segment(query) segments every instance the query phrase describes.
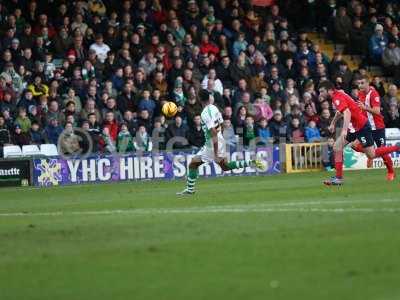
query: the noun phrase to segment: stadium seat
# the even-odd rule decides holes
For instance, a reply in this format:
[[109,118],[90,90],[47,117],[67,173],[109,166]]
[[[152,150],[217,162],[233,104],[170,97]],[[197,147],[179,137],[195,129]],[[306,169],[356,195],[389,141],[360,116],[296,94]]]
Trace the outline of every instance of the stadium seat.
[[36,145],[25,145],[23,146],[22,147],[22,155],[25,156],[36,156],[41,155],[41,152],[38,146]]
[[42,155],[47,156],[56,156],[60,155],[58,153],[57,146],[53,144],[42,144],[40,148],[40,151]]
[[11,145],[9,146],[4,146],[3,150],[4,156],[3,154],[4,158],[18,157],[20,157],[22,156],[22,152],[20,147],[16,145]]

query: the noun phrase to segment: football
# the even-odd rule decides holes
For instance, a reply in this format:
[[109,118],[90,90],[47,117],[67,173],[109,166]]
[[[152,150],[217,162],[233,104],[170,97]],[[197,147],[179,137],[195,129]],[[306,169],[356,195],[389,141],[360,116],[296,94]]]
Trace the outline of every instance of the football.
[[162,111],[165,116],[169,118],[175,116],[178,110],[178,109],[177,105],[173,102],[166,102],[162,107]]

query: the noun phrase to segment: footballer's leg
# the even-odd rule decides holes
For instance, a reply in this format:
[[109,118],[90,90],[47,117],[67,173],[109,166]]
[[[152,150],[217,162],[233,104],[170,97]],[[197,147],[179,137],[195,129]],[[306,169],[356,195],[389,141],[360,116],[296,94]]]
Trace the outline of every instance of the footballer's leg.
[[195,155],[197,156],[193,157],[189,165],[187,176],[186,184],[186,188],[181,192],[178,192],[177,195],[191,195],[195,193],[195,186],[198,175],[198,169],[201,164],[203,164],[203,162],[200,155]]
[[334,185],[342,185],[343,183],[343,150],[345,146],[349,143],[353,142],[356,138],[355,134],[353,133],[348,133],[346,140],[338,139],[335,141],[334,148],[334,155],[335,165],[336,175],[333,177],[328,179],[323,182],[324,184],[329,186]]

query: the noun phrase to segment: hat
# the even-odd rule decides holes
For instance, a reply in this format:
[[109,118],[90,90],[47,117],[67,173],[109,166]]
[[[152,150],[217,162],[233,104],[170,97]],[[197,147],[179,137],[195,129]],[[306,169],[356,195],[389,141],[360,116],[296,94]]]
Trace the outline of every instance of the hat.
[[281,116],[282,114],[281,110],[275,110],[274,113],[274,115],[280,114]]
[[384,27],[380,24],[377,24],[375,27],[375,31],[383,31]]
[[12,38],[12,43],[16,43],[19,44],[20,43],[19,39],[15,38],[13,40]]
[[188,3],[188,5],[192,4],[196,4],[196,1],[194,0],[189,0]]
[[19,124],[15,124],[14,127],[14,129],[21,129],[21,126]]
[[141,23],[137,25],[136,29],[141,29],[139,28],[145,29],[145,28],[144,24]]

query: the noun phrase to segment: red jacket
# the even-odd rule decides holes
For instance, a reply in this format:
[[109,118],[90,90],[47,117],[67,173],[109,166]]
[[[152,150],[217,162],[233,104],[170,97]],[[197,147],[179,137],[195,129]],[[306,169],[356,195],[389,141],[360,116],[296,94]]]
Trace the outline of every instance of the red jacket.
[[216,45],[210,42],[206,43],[203,42],[200,47],[200,52],[203,54],[209,54],[211,53],[217,56],[220,50],[219,49]]
[[116,121],[110,122],[105,121],[103,125],[104,125],[104,127],[109,129],[110,136],[113,141],[115,141],[117,140],[118,132],[118,123]]

